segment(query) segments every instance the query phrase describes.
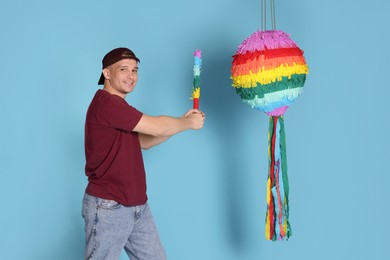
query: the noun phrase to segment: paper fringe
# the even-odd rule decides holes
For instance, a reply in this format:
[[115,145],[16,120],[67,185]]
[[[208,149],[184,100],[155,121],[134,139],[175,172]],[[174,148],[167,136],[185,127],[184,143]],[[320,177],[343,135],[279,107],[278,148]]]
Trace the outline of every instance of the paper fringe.
[[242,99],[243,102],[249,105],[253,108],[257,109],[263,112],[267,113],[271,112],[280,107],[285,106],[290,106],[293,101],[303,92],[303,88],[294,88],[292,89],[288,89],[281,91],[274,92],[269,94],[265,94],[263,98],[256,97],[252,99],[246,100],[247,99]]
[[288,89],[292,89],[299,88],[303,87],[306,78],[306,74],[293,74],[290,78],[286,77],[282,77],[282,80],[263,85],[258,82],[256,86],[249,88],[236,88],[237,95],[238,93],[242,99],[252,99],[256,97],[259,98],[263,98],[265,95]]
[[266,193],[267,209],[265,235],[266,239],[274,241],[279,240],[288,240],[292,233],[289,221],[289,206],[288,202],[289,188],[287,172],[286,143],[285,139],[284,118],[281,116],[272,116],[270,118],[268,140],[269,173],[268,175]]
[[238,48],[237,54],[241,53],[242,54],[248,52],[261,51],[267,49],[271,49],[288,48],[297,47],[296,43],[290,39],[290,35],[282,31],[278,30],[270,30],[264,31],[258,30],[243,41]]
[[192,98],[199,98],[200,96],[200,87],[196,88],[195,87],[192,94]]
[[192,93],[192,98],[199,98],[200,96],[200,74],[202,66],[202,53],[200,50],[196,50],[194,53],[194,81],[192,87],[193,92]]
[[288,48],[268,49],[262,50],[257,50],[252,52],[240,53],[233,55],[234,60],[233,61],[233,65],[238,65],[247,63],[249,59],[250,60],[261,58],[265,60],[272,59],[274,59],[284,57],[299,57],[303,56],[303,51],[298,47],[292,47]]
[[257,83],[263,84],[268,84],[272,83],[276,81],[281,81],[286,76],[289,80],[293,74],[308,74],[308,68],[306,64],[300,65],[294,63],[291,67],[286,64],[282,64],[275,68],[271,70],[266,70],[264,67],[256,73],[252,73],[252,71],[249,71],[249,74],[245,75],[232,76],[233,82],[233,86],[237,88],[237,87],[250,88],[258,85]]

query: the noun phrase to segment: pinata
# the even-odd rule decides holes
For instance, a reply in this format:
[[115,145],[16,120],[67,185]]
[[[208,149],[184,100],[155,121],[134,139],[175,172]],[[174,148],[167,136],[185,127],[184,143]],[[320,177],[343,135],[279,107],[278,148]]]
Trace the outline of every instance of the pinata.
[[232,62],[231,73],[232,84],[244,103],[267,114],[269,118],[268,149],[268,173],[266,199],[267,205],[265,235],[267,240],[287,240],[292,234],[289,219],[289,188],[287,170],[286,143],[284,121],[284,114],[293,101],[302,93],[308,69],[302,50],[294,42],[287,33],[277,29],[265,30],[265,22],[261,30],[257,30],[240,44]]

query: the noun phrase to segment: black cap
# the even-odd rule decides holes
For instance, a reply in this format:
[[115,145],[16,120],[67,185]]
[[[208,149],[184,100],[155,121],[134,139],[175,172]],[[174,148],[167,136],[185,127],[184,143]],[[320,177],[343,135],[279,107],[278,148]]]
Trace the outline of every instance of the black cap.
[[[136,62],[140,62],[140,61],[130,49],[126,48],[116,48],[107,53],[104,57],[102,61],[102,69],[103,69],[121,60],[126,59],[132,59],[138,61]],[[98,82],[98,85],[103,85],[104,83],[104,77],[103,72]]]

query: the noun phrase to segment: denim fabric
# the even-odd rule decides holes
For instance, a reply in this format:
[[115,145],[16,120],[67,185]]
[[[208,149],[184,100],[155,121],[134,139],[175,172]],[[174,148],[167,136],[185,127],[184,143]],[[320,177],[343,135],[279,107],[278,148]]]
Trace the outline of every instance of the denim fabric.
[[82,215],[85,221],[85,255],[84,259],[109,260],[114,260],[119,258],[123,249],[124,249],[131,260],[166,260],[165,252],[160,241],[156,226],[148,204],[131,207],[124,206],[112,200],[107,200],[91,196],[85,193],[83,200]]

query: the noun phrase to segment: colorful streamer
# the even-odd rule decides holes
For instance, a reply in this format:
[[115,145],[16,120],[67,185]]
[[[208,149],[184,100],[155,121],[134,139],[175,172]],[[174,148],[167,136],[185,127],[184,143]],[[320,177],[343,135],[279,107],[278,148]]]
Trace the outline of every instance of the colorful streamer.
[[288,219],[289,215],[289,206],[288,202],[289,188],[287,170],[286,148],[285,135],[284,120],[283,116],[271,116],[269,126],[268,146],[269,164],[269,170],[267,182],[267,203],[266,226],[266,239],[275,241],[276,240],[281,240],[288,239],[292,234],[290,224]]
[[195,109],[199,109],[200,89],[200,75],[202,62],[201,55],[201,50],[196,50],[194,53],[194,69],[193,67],[194,75],[193,86],[192,90],[193,108]]
[[268,240],[286,240],[292,235],[289,219],[289,208],[288,199],[289,189],[287,171],[286,144],[285,140],[284,119],[283,115],[294,100],[302,93],[308,69],[302,50],[291,40],[288,34],[278,30],[258,30],[242,42],[233,58],[231,73],[232,84],[244,103],[267,114],[270,118],[269,139],[269,165],[266,196],[267,204],[266,227],[265,235]]

